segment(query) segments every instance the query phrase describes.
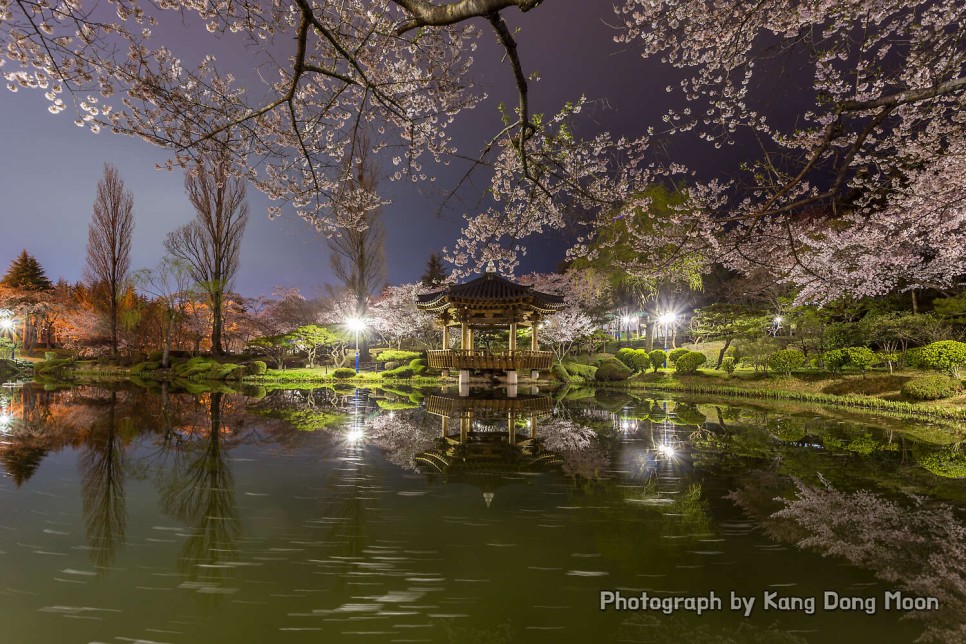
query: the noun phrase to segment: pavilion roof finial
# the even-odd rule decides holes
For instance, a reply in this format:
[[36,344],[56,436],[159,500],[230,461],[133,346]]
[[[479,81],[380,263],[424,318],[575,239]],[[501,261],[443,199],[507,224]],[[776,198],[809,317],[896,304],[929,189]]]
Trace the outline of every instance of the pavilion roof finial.
[[489,260],[486,269],[486,273],[495,273],[496,269],[495,264],[493,260]]

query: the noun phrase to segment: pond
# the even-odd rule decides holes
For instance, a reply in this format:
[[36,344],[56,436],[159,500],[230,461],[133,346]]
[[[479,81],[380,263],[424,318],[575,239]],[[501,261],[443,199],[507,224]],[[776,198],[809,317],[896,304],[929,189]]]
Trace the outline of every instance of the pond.
[[966,635],[966,478],[955,427],[818,407],[600,390],[522,391],[513,399],[487,392],[420,391],[412,388],[218,391],[82,386],[52,391],[30,384],[3,388],[0,409],[0,618],[4,642],[655,642],[965,641]]

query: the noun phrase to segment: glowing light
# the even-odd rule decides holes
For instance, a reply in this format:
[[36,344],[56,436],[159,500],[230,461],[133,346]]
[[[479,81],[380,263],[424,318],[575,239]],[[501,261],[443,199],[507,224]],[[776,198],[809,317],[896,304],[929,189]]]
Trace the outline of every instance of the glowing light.
[[366,327],[366,321],[361,318],[351,318],[345,321],[346,326],[351,330],[357,332],[363,331]]
[[622,323],[626,325],[630,324],[632,322],[632,318],[629,316],[624,316],[622,319]]
[[783,317],[781,316],[775,316],[774,320],[774,324],[777,326],[777,325],[781,325],[783,321]]
[[672,313],[664,313],[658,318],[658,322],[663,325],[668,325],[673,324],[677,317],[676,314]]
[[9,432],[9,428],[13,420],[13,416],[5,412],[0,414],[0,433],[4,433],[4,434]]
[[666,444],[662,444],[658,447],[658,451],[665,456],[672,459],[675,455],[675,451],[673,447]]
[[346,442],[350,444],[356,444],[362,441],[365,437],[365,433],[362,427],[353,427],[347,432],[346,437]]
[[0,327],[5,331],[11,331],[14,327],[14,320],[11,318],[2,318],[0,321]]

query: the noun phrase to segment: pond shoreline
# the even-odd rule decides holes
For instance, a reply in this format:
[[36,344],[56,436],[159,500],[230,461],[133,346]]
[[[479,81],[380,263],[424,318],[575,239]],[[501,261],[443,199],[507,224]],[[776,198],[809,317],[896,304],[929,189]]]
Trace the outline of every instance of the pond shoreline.
[[[830,405],[915,418],[948,420],[966,422],[966,407],[947,408],[910,402],[886,400],[872,396],[851,394],[843,395],[797,391],[778,387],[741,387],[703,383],[699,384],[675,381],[670,379],[650,382],[635,380],[612,382],[598,382],[560,383],[546,379],[520,383],[524,386],[548,387],[551,391],[567,384],[612,390],[630,390],[709,395],[767,400],[783,400],[821,405]],[[284,372],[229,380],[189,379],[191,383],[202,386],[207,382],[223,386],[238,385],[251,385],[272,388],[301,388],[307,385],[347,385],[352,386],[395,385],[439,387],[456,385],[456,379],[431,376],[386,379],[375,373],[339,379],[327,374],[293,374],[289,377]],[[69,369],[61,373],[57,381],[66,385],[109,380],[129,381],[135,384],[139,381],[172,382],[183,379],[170,372],[149,372],[136,374],[127,369],[117,367],[108,369]],[[492,384],[488,379],[471,380],[472,387]],[[43,384],[46,379],[34,377],[35,382]]]

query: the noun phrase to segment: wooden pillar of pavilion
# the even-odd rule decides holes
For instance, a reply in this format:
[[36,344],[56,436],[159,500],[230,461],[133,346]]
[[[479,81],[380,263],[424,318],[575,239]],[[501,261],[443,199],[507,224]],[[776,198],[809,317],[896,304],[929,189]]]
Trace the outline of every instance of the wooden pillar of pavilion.
[[531,337],[531,351],[539,351],[538,333],[539,321],[539,317],[535,316],[532,320],[531,327],[532,332]]

